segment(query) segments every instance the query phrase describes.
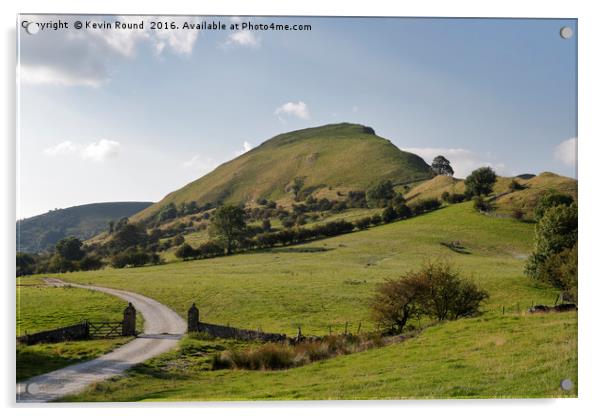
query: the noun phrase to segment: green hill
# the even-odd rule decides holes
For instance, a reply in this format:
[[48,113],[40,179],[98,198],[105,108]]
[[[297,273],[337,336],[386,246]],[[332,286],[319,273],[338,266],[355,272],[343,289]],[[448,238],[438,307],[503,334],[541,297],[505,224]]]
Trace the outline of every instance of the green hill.
[[61,239],[67,236],[74,236],[82,239],[87,239],[99,233],[107,228],[107,223],[112,220],[117,220],[124,217],[128,217],[151,205],[151,202],[112,202],[89,204],[51,211],[47,213],[17,221],[17,232],[16,239],[18,251],[34,253],[44,251],[48,249]]
[[389,179],[397,183],[430,178],[433,174],[428,164],[417,155],[401,151],[387,139],[377,136],[371,128],[356,124],[341,123],[289,132],[267,140],[259,146],[232,160],[223,164],[210,173],[176,191],[169,194],[162,200],[134,216],[133,220],[147,220],[168,204],[195,201],[200,205],[208,203],[237,203],[254,201],[258,198],[265,198],[286,204],[291,198],[290,187],[295,177],[303,177],[305,193],[317,193],[321,190],[334,189],[345,192],[351,189],[365,189],[383,179]]

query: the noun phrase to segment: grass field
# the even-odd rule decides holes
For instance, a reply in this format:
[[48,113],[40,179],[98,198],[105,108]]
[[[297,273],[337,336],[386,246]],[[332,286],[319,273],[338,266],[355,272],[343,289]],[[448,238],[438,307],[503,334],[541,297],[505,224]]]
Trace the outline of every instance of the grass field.
[[421,335],[398,344],[319,362],[302,367],[280,371],[210,370],[209,357],[215,352],[227,348],[218,341],[199,341],[188,338],[183,341],[179,350],[154,359],[129,371],[128,377],[97,384],[78,396],[66,398],[73,401],[208,400],[288,400],[445,398],[570,397],[576,397],[577,384],[572,392],[560,390],[560,381],[566,378],[577,381],[577,326],[575,313],[564,314],[487,316],[450,322],[426,329]]
[[[259,372],[236,370],[207,371],[211,352],[225,348],[222,341],[204,341],[188,338],[183,341],[179,350],[156,358],[129,371],[126,378],[96,385],[73,400],[184,400],[416,398],[471,397],[540,397],[575,396],[576,390],[564,392],[559,389],[560,380],[567,377],[577,382],[576,313],[540,315],[525,314],[524,310],[533,303],[554,304],[557,291],[535,283],[523,275],[524,260],[532,248],[533,224],[510,219],[484,216],[473,211],[471,203],[462,203],[411,219],[306,244],[245,253],[228,257],[130,269],[115,269],[60,275],[63,280],[127,289],[153,298],[173,308],[184,317],[191,303],[195,300],[204,321],[294,335],[300,325],[304,334],[327,334],[331,324],[333,332],[342,332],[347,320],[353,333],[361,321],[363,332],[371,329],[369,302],[378,281],[420,267],[427,259],[448,259],[490,294],[482,316],[446,323],[429,328],[415,338],[399,344],[332,359],[285,371]],[[459,240],[468,253],[456,253],[442,244]],[[509,312],[519,307],[522,313]]]
[[[93,321],[118,321],[122,319],[122,313],[126,303],[120,299],[104,294],[83,289],[45,286],[41,278],[17,278],[17,336],[75,324],[85,319]],[[16,358],[16,370],[17,380],[21,380],[99,356],[108,352],[130,339],[128,338],[76,341],[51,344],[28,345],[17,345]]]
[[[418,267],[427,259],[438,258],[448,259],[489,292],[491,297],[484,308],[498,314],[503,306],[537,303],[554,303],[556,291],[536,284],[522,275],[523,263],[532,246],[533,225],[508,219],[486,217],[473,212],[470,202],[447,207],[429,214],[363,231],[300,245],[253,252],[227,257],[132,269],[114,269],[62,275],[63,279],[81,283],[91,283],[138,292],[164,303],[184,316],[191,303],[196,302],[200,309],[202,320],[295,335],[299,326],[307,334],[326,334],[329,324],[340,330],[348,320],[353,327],[361,322],[365,329],[370,327],[368,304],[376,284],[384,279]],[[440,243],[460,240],[470,254],[458,254]]]

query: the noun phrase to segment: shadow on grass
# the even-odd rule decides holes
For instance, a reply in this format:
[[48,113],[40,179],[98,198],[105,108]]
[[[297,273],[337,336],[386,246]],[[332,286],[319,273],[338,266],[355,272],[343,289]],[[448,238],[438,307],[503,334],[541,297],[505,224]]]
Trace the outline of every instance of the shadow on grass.
[[78,358],[70,357],[66,357],[58,355],[52,351],[36,350],[17,348],[16,357],[16,377],[17,381],[23,381],[35,376],[50,372],[70,365],[84,361],[92,357],[84,356]]
[[277,253],[309,253],[324,252],[333,250],[333,248],[317,247],[276,247],[278,248],[273,248],[266,251]]

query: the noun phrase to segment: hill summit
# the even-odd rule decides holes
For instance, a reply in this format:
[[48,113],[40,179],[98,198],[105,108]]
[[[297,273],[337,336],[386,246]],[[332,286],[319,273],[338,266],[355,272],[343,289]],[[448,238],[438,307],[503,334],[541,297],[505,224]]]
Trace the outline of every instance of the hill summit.
[[378,136],[373,128],[357,124],[339,123],[294,131],[278,135],[236,158],[219,166],[212,172],[167,195],[164,199],[135,215],[133,220],[145,220],[151,218],[170,202],[176,205],[193,201],[200,205],[226,203],[247,203],[260,198],[281,201],[291,197],[290,189],[295,178],[302,178],[304,194],[313,194],[323,189],[338,189],[343,190],[366,189],[382,180],[391,180],[395,183],[400,183],[431,178],[433,174],[428,164],[417,155],[402,151],[388,140]]

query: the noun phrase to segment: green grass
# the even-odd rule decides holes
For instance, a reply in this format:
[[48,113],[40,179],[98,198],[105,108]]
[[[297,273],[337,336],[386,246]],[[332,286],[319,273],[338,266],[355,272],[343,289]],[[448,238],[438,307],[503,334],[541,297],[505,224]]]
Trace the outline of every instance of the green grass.
[[[363,399],[555,397],[577,397],[577,335],[576,312],[559,314],[491,316],[460,320],[428,328],[419,336],[398,344],[322,361],[302,367],[281,371],[210,370],[209,359],[212,353],[227,348],[218,341],[185,340],[179,350],[154,359],[129,371],[127,377],[97,384],[78,396],[65,399],[74,401],[209,400],[268,400]],[[566,392],[560,389],[560,381],[567,378],[575,382],[575,390]]]
[[[171,307],[184,317],[192,302],[197,302],[204,321],[250,328],[261,328],[266,331],[296,334],[298,325],[307,334],[326,334],[330,324],[338,331],[348,320],[354,327],[361,321],[364,328],[369,329],[371,325],[368,305],[376,284],[384,279],[420,267],[427,259],[438,258],[449,259],[462,270],[464,275],[473,279],[492,295],[484,309],[499,312],[503,306],[537,303],[553,303],[557,292],[533,282],[523,275],[524,260],[532,247],[533,225],[512,220],[488,217],[475,213],[469,203],[451,206],[419,217],[337,237],[289,247],[283,247],[220,258],[176,263],[160,266],[66,274],[59,277],[75,282],[90,283],[130,290],[149,296]],[[460,240],[470,254],[457,254],[439,243]]]
[[[46,286],[40,278],[34,277],[17,278],[17,336],[56,328],[76,324],[85,319],[93,321],[121,321],[123,310],[127,305],[125,301],[103,293],[78,288]],[[16,358],[16,370],[17,380],[22,380],[79,362],[94,358],[110,351],[131,338],[118,338],[116,339],[90,340],[32,345],[17,345]],[[136,323],[140,330],[143,324],[140,314]]]
[[86,319],[93,321],[121,321],[123,310],[127,305],[126,301],[103,293],[71,287],[53,287],[45,285],[40,278],[22,277],[17,280],[17,336],[76,324]]
[[[327,335],[329,324],[335,332],[342,332],[347,320],[353,333],[361,321],[363,332],[373,329],[369,314],[369,302],[377,283],[421,266],[425,260],[436,258],[448,259],[490,294],[482,316],[431,327],[415,338],[403,343],[337,358],[286,371],[256,372],[226,370],[214,372],[207,371],[208,352],[194,350],[207,347],[206,341],[187,339],[180,350],[158,357],[131,371],[126,378],[97,385],[75,399],[81,400],[206,400],[491,397],[540,397],[575,396],[575,391],[564,393],[558,387],[563,377],[576,381],[576,313],[540,315],[502,315],[502,307],[525,309],[533,303],[553,304],[556,297],[556,290],[535,283],[523,275],[524,260],[532,248],[533,224],[477,214],[470,202],[450,206],[415,218],[310,243],[219,258],[132,269],[114,269],[59,275],[62,279],[125,289],[144,294],[170,306],[183,316],[192,302],[196,301],[203,321],[295,335],[299,324],[305,334]],[[440,243],[459,240],[469,254],[456,253]],[[220,348],[221,342],[215,341],[211,351]]]
[[107,353],[132,339],[128,337],[122,337],[122,338],[74,341],[49,344],[25,345],[17,345],[16,356],[16,377],[17,381],[24,380],[34,376],[52,371],[80,362],[92,359]]

